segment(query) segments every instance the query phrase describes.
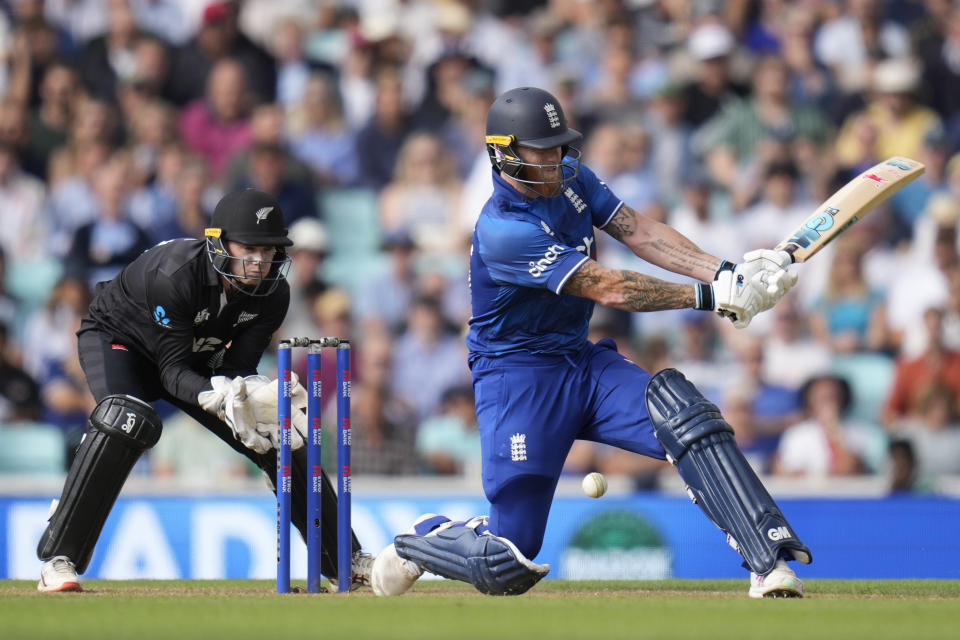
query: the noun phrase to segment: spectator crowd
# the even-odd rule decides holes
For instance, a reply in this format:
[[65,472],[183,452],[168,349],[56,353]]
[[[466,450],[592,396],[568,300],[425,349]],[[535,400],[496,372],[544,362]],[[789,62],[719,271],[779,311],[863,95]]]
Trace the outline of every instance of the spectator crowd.
[[[354,339],[354,473],[461,474],[476,470],[479,447],[463,337],[470,314],[467,266],[471,230],[492,185],[483,139],[486,110],[498,94],[517,85],[540,86],[558,97],[572,126],[584,133],[584,161],[630,206],[672,225],[706,250],[735,262],[749,249],[773,246],[844,182],[889,155],[909,156],[926,164],[927,172],[799,270],[798,289],[743,331],[712,315],[690,310],[637,315],[597,308],[591,337],[614,337],[623,353],[650,371],[675,365],[721,407],[753,465],[763,473],[806,478],[886,474],[894,491],[918,490],[940,475],[960,472],[960,5],[949,0],[600,0],[8,0],[0,4],[0,445],[30,448],[31,469],[64,470],[93,405],[77,360],[74,335],[96,282],[112,277],[149,246],[175,237],[201,237],[215,203],[227,191],[254,186],[279,200],[294,238],[291,307],[282,333]],[[215,482],[253,472],[186,416],[163,407],[165,435],[137,472]],[[568,457],[568,470],[629,474],[639,486],[654,486],[660,463],[579,442]],[[604,234],[598,234],[600,262],[677,281],[679,277],[644,263]]]

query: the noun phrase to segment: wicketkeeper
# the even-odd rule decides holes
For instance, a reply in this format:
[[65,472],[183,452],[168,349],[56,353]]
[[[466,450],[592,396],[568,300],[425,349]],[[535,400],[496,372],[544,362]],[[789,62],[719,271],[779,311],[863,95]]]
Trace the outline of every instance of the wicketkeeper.
[[[148,402],[163,399],[178,407],[262,469],[273,486],[277,462],[277,381],[256,374],[261,356],[286,315],[291,291],[285,277],[290,261],[285,250],[291,245],[278,202],[264,192],[248,189],[227,194],[216,207],[204,239],[168,240],[146,251],[110,282],[100,282],[78,333],[79,359],[97,404],[66,479],[60,499],[53,504],[48,525],[38,545],[38,558],[43,561],[38,589],[45,592],[81,591],[78,575],[84,572],[106,519],[128,475],[141,454],[156,444],[163,431],[160,418]],[[297,409],[293,421],[293,521],[303,535],[306,527],[306,458],[302,435],[307,432],[305,414]],[[325,473],[323,477],[322,573],[336,577],[336,494]],[[353,538],[353,582],[368,584],[371,559]],[[306,407],[306,391],[298,384],[293,403]]]
[[[811,562],[811,556],[734,443],[733,431],[710,402],[680,372],[669,368],[653,376],[618,354],[614,341],[587,342],[588,323],[596,303],[634,312],[694,308],[726,316],[742,329],[756,313],[770,308],[795,284],[796,276],[785,270],[790,255],[769,250],[752,251],[737,265],[705,253],[676,231],[637,212],[617,198],[589,168],[580,164],[580,133],[569,128],[559,101],[549,93],[534,88],[520,88],[503,93],[489,109],[485,140],[492,166],[493,194],[483,208],[473,235],[470,269],[473,314],[467,339],[482,446],[482,479],[491,514],[460,523],[429,513],[378,556],[371,576],[376,594],[397,595],[410,587],[423,569],[468,582],[487,594],[522,594],[548,573],[549,567],[532,561],[540,549],[554,492],[568,451],[576,438],[600,442],[675,464],[692,497],[741,555],[751,574],[750,597],[802,596],[803,585],[785,561]],[[596,262],[595,229],[602,229],[646,261],[702,282],[696,285],[672,283],[630,271],[605,268]]]

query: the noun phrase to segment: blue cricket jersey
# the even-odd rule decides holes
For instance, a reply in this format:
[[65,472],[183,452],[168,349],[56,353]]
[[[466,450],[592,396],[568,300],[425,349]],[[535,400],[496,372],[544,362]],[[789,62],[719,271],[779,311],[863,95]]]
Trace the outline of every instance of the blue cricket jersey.
[[529,198],[520,193],[493,170],[493,194],[483,207],[473,234],[470,262],[472,316],[466,341],[472,362],[478,357],[523,352],[538,354],[572,354],[584,346],[594,302],[582,297],[559,293],[566,282],[583,263],[596,256],[594,227],[603,228],[613,217],[622,203],[588,167],[582,164],[578,176],[564,186],[563,192],[555,197]]

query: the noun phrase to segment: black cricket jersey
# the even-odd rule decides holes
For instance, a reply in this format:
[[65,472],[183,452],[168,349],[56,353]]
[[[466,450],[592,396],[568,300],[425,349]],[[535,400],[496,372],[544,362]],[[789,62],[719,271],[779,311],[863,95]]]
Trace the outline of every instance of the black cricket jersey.
[[254,375],[261,356],[286,315],[290,296],[288,284],[284,279],[269,296],[255,297],[236,292],[228,299],[208,256],[205,241],[194,239],[176,239],[161,243],[144,252],[111,281],[98,283],[87,315],[83,320],[80,331],[95,330],[110,334],[112,341],[140,354],[156,365],[163,388],[176,398],[196,405],[199,392],[211,388],[209,378],[214,375]]

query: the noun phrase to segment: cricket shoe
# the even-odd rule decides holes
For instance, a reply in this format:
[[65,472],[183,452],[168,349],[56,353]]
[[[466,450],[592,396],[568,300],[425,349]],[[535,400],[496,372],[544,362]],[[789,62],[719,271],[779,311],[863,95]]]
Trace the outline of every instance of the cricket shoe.
[[[352,573],[352,580],[351,591],[361,587],[371,585],[371,575],[374,564],[374,558],[371,554],[358,550],[353,553],[351,565]],[[338,584],[338,578],[332,577],[328,580],[335,589]]]
[[[398,596],[409,590],[416,581],[423,574],[423,569],[413,561],[401,558],[396,552],[395,545],[391,543],[379,553],[374,562],[372,574],[372,587],[376,596]],[[445,525],[449,526],[453,524],[450,520],[432,513],[428,513],[420,516],[405,533],[409,535],[424,535],[428,532]]]
[[65,556],[60,555],[45,562],[41,568],[41,575],[38,585],[38,591],[45,592],[58,592],[83,591],[74,564]]
[[803,583],[783,559],[778,559],[773,570],[765,575],[759,575],[751,572],[751,585],[748,593],[751,598],[802,598],[804,594],[804,587]]

